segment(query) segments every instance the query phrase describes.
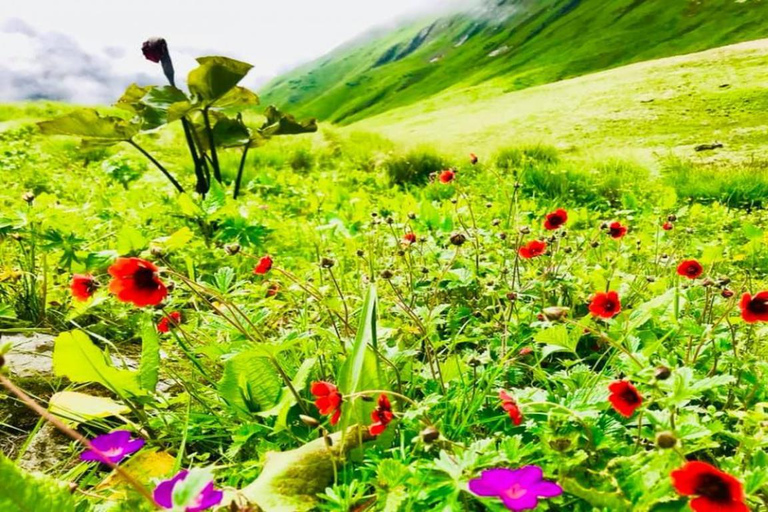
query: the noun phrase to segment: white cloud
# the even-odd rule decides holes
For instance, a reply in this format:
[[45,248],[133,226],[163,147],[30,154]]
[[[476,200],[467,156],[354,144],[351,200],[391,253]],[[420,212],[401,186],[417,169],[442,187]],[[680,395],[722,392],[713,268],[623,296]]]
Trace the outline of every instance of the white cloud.
[[87,103],[111,102],[131,81],[160,82],[162,78],[159,67],[143,59],[140,50],[141,43],[151,36],[162,36],[168,41],[178,76],[183,77],[194,65],[194,56],[220,54],[246,61],[254,65],[247,84],[253,86],[301,62],[317,57],[372,27],[421,11],[451,4],[455,0],[214,0],[31,0],[17,1],[0,0],[5,3],[0,13],[0,75],[10,78],[0,83],[0,101],[45,97]]

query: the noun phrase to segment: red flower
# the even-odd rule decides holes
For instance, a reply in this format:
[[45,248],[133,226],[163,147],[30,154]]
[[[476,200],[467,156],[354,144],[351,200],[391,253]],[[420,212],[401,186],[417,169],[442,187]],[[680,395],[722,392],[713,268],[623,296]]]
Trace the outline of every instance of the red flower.
[[385,394],[381,394],[378,400],[377,407],[371,414],[373,422],[369,427],[369,433],[373,436],[377,436],[384,432],[385,429],[394,417],[390,402]]
[[448,170],[444,170],[439,174],[439,178],[440,182],[444,183],[448,183],[454,180],[456,172],[450,169],[446,169]]
[[681,262],[677,268],[677,273],[682,276],[686,277],[690,279],[695,279],[700,276],[703,272],[703,267],[698,261],[694,260],[686,260]]
[[558,229],[566,223],[568,218],[567,212],[563,209],[557,209],[556,211],[546,215],[546,219],[544,225],[547,230],[554,230]]
[[167,288],[157,275],[158,268],[152,263],[139,258],[118,258],[114,264],[108,268],[108,272],[113,278],[109,285],[110,292],[116,295],[121,302],[130,302],[139,307],[160,304],[167,295]]
[[614,222],[609,225],[608,232],[612,238],[617,239],[624,237],[628,230],[627,226],[623,226],[618,222]]
[[416,236],[414,233],[411,232],[407,233],[403,236],[403,243],[409,245],[414,244],[417,240]]
[[336,425],[340,419],[341,411],[342,396],[339,392],[337,387],[330,383],[322,381],[312,383],[311,392],[316,397],[315,404],[321,415],[331,415],[330,421],[331,425]]
[[636,409],[640,407],[642,403],[642,398],[636,388],[630,382],[621,380],[612,382],[609,386],[610,395],[609,400],[616,411],[623,416],[628,418],[632,416]]
[[72,278],[70,286],[73,297],[80,301],[84,301],[90,298],[98,287],[98,286],[93,276],[86,274],[74,274]]
[[753,323],[760,321],[768,322],[768,291],[762,291],[753,296],[748,293],[744,294],[740,302],[741,315],[744,322]]
[[474,153],[470,153],[470,162],[472,165],[476,165],[478,162],[478,156]]
[[745,498],[742,484],[737,479],[707,463],[698,461],[689,461],[681,468],[671,472],[672,483],[679,494],[686,496],[698,496],[690,501],[690,508],[696,512],[749,512],[749,508],[744,502]]
[[272,268],[273,264],[273,260],[268,254],[260,259],[256,267],[254,268],[253,273],[257,275],[264,275],[268,273]]
[[268,287],[266,293],[266,297],[273,297],[277,295],[280,289],[280,287],[278,283],[271,283]]
[[517,404],[515,399],[504,390],[499,390],[499,397],[502,402],[502,409],[507,412],[512,421],[515,426],[519,426],[522,422],[523,416]]
[[526,259],[530,259],[541,255],[545,252],[547,245],[546,243],[538,240],[534,240],[519,248],[519,254],[522,258]]
[[668,221],[669,222],[665,222],[662,226],[662,229],[666,231],[670,231],[674,229],[674,227],[673,223]]
[[181,323],[182,317],[180,312],[175,311],[166,316],[165,316],[158,322],[157,327],[158,331],[162,333],[167,333],[173,328],[177,326]]
[[606,292],[608,293],[599,292],[594,295],[589,306],[589,310],[592,315],[603,318],[611,318],[617,315],[621,310],[621,303],[617,292],[613,291]]

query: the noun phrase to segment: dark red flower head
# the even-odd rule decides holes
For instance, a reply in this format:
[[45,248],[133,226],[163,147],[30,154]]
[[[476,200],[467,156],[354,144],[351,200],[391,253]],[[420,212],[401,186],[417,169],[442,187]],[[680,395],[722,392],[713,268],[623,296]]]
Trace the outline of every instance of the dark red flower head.
[[441,183],[449,183],[455,179],[455,174],[456,174],[453,170],[449,169],[447,169],[442,171],[439,175],[439,179]]
[[667,221],[662,225],[662,229],[666,231],[670,231],[674,229],[674,226],[672,222]]
[[544,242],[538,240],[534,240],[519,248],[519,254],[522,258],[526,259],[530,259],[542,255],[546,250],[547,244]]
[[266,297],[274,297],[279,293],[280,289],[280,287],[278,283],[270,283],[267,289],[266,293]]
[[677,273],[682,276],[686,277],[690,279],[695,279],[700,276],[703,272],[703,267],[698,261],[694,260],[686,260],[681,262],[677,268]]
[[554,230],[558,229],[566,223],[568,218],[567,212],[563,209],[557,209],[556,211],[546,215],[546,219],[544,225],[547,230]]
[[750,323],[754,323],[759,321],[768,322],[768,291],[762,291],[753,296],[748,293],[744,294],[740,302],[741,316],[744,321]]
[[313,382],[311,389],[311,393],[316,397],[315,404],[321,415],[331,415],[330,421],[331,425],[336,425],[340,419],[341,411],[342,396],[335,385],[323,381]]
[[73,297],[80,301],[84,301],[90,298],[98,287],[94,277],[88,274],[74,274],[70,286]]
[[158,269],[154,264],[142,259],[134,257],[130,258],[118,258],[113,265],[107,270],[112,277],[109,287],[110,292],[117,296],[118,300],[125,302],[130,302],[139,307],[146,306],[154,306],[160,304],[167,295],[167,288],[159,278],[157,274]]
[[611,318],[618,314],[621,310],[621,303],[617,292],[613,291],[606,292],[608,293],[599,292],[594,295],[588,309],[592,315],[603,318]]
[[417,241],[417,237],[416,236],[413,232],[408,232],[410,233],[406,233],[403,237],[403,243],[409,245],[413,244]]
[[159,63],[163,58],[168,56],[168,47],[166,41],[162,38],[152,38],[142,43],[142,52],[145,58],[155,63]]
[[470,153],[470,162],[472,165],[476,165],[478,162],[478,156],[474,153]]
[[512,421],[515,426],[519,426],[522,422],[523,416],[518,405],[516,401],[510,394],[503,390],[499,390],[499,397],[502,402],[502,409],[507,412]]
[[698,461],[689,461],[681,468],[671,472],[672,483],[679,494],[686,496],[696,496],[690,503],[690,508],[696,512],[749,512],[749,508],[744,502],[745,498],[742,484],[737,479],[707,463]]
[[264,275],[268,273],[272,268],[273,264],[273,260],[268,254],[259,260],[259,262],[254,269],[253,273],[257,275]]
[[611,237],[615,239],[619,239],[625,236],[628,230],[627,226],[623,226],[618,222],[612,222],[608,228],[608,232]]
[[376,409],[370,414],[373,422],[369,427],[369,433],[373,436],[377,436],[384,432],[385,429],[394,417],[390,402],[385,394],[381,394],[379,397]]
[[623,416],[628,418],[632,416],[637,408],[641,406],[642,402],[642,398],[636,388],[630,382],[621,380],[612,382],[609,386],[610,393],[609,400],[616,411]]
[[171,329],[176,327],[180,324],[182,320],[182,316],[180,312],[175,311],[166,316],[165,316],[158,322],[157,327],[158,331],[162,333],[168,333]]

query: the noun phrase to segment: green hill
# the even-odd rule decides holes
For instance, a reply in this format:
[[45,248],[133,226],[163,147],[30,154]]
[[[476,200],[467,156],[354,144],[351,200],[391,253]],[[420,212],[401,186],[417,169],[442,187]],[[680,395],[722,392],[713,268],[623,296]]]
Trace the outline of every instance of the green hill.
[[370,33],[267,84],[261,91],[265,103],[276,103],[300,115],[345,124],[418,102],[449,89],[470,87],[490,81],[506,92],[557,81],[636,62],[697,51],[768,36],[768,1],[759,0],[489,0],[485,4],[464,12],[413,21],[393,30]]

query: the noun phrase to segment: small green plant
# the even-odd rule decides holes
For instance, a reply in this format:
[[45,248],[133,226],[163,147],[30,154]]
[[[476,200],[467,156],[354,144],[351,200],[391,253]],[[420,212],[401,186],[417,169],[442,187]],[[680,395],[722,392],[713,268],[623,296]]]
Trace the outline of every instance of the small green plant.
[[413,185],[423,185],[429,181],[430,176],[448,167],[448,162],[441,156],[431,149],[424,148],[411,150],[406,155],[394,155],[384,161],[383,166],[391,184],[400,186]]

